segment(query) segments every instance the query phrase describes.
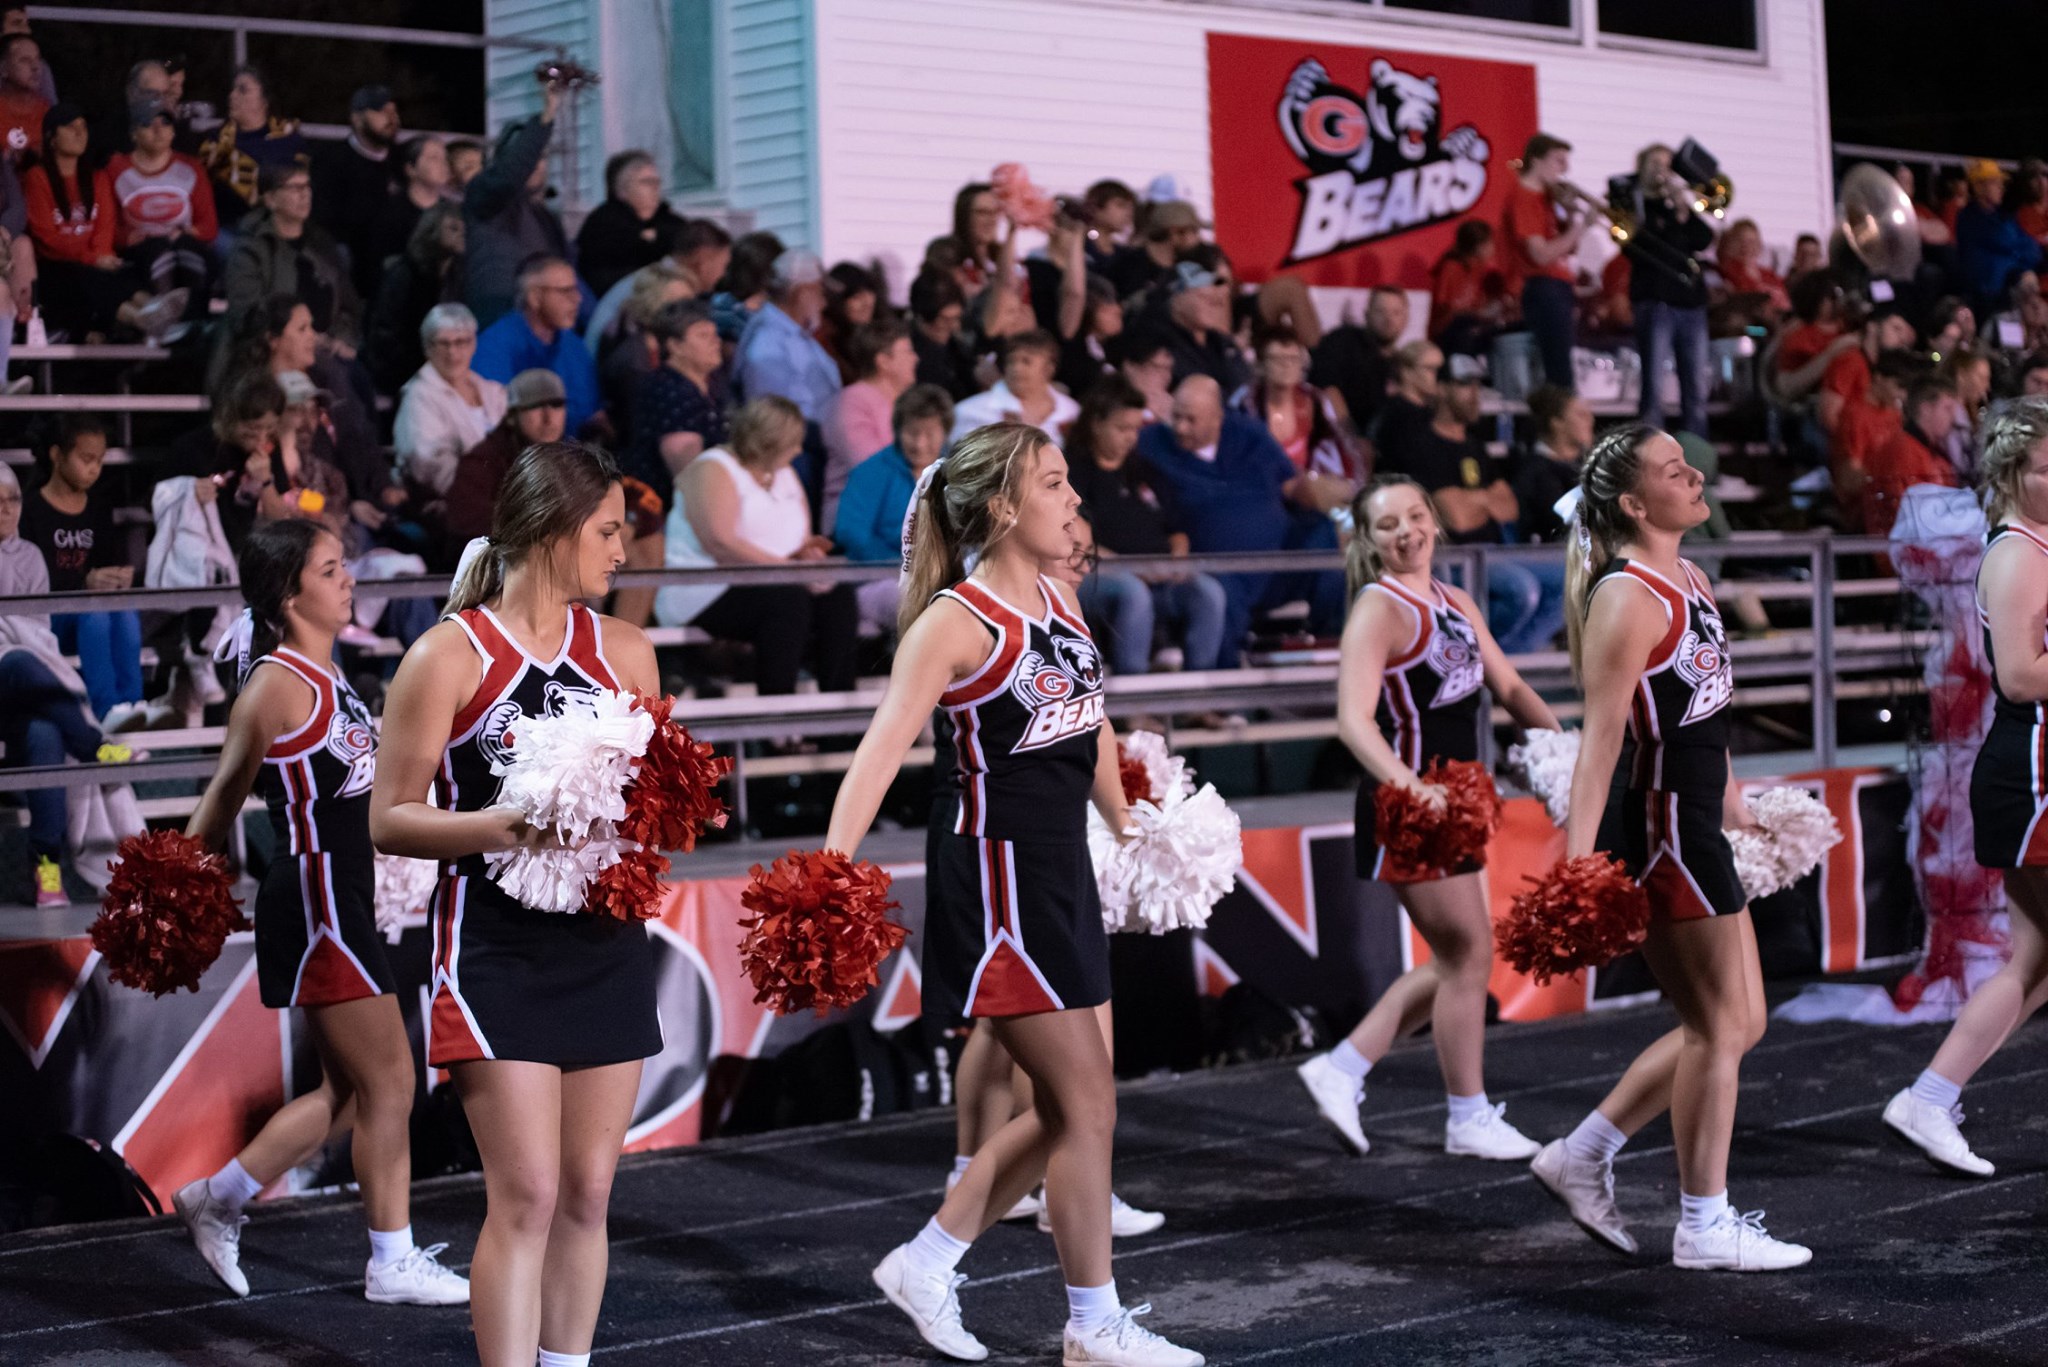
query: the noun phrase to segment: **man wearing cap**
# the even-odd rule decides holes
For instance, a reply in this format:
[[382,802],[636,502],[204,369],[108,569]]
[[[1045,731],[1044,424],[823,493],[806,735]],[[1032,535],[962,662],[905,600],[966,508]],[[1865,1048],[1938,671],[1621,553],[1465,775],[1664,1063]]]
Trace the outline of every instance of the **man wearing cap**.
[[10,33],[0,40],[0,155],[17,164],[41,152],[44,118],[54,103],[42,94],[43,65],[38,41],[24,33]]
[[529,445],[562,440],[566,430],[566,393],[560,378],[550,370],[532,368],[515,375],[507,389],[506,417],[493,431],[461,457],[445,497],[444,522],[451,556],[472,538],[489,534],[500,484],[513,459]]
[[795,403],[808,423],[821,424],[843,385],[838,366],[814,336],[824,308],[823,264],[813,252],[790,250],[777,257],[772,266],[767,300],[744,327],[735,360],[735,379],[743,401],[776,394]]
[[1913,346],[1916,333],[1895,299],[1874,304],[1861,329],[1861,345],[1844,349],[1826,366],[1816,398],[1815,419],[1831,438],[1837,431],[1845,406],[1866,401],[1875,360],[1885,351]]
[[579,283],[572,267],[560,257],[538,257],[528,263],[517,279],[517,308],[479,332],[472,369],[482,377],[508,384],[518,373],[537,369],[552,371],[563,383],[567,404],[567,430],[574,435],[602,411],[602,394],[595,362],[574,325],[581,297]]
[[190,317],[203,310],[213,276],[212,247],[219,231],[210,181],[197,159],[173,149],[175,131],[171,112],[159,99],[146,96],[131,103],[127,115],[133,150],[115,154],[106,168],[119,209],[117,240],[120,255],[147,274],[155,294],[182,286],[190,291]]
[[495,153],[487,165],[463,186],[463,207],[466,230],[465,276],[466,302],[486,328],[517,305],[517,285],[524,264],[538,254],[568,259],[569,243],[560,221],[542,201],[548,178],[547,152],[559,108],[561,87],[553,82],[543,82],[543,108],[539,117],[509,126],[501,135]]
[[315,219],[350,252],[352,279],[359,295],[366,299],[374,297],[381,269],[371,239],[374,226],[385,201],[400,191],[397,160],[391,155],[400,132],[400,116],[391,91],[380,83],[357,88],[349,104],[350,133],[343,141],[322,144],[312,158]]
[[1249,383],[1250,372],[1232,334],[1231,303],[1232,281],[1228,263],[1216,248],[1204,246],[1193,250],[1176,263],[1168,282],[1164,322],[1158,329],[1174,355],[1173,382],[1176,386],[1192,374],[1204,374],[1217,381],[1227,395]]
[[2044,259],[2041,244],[2030,238],[2014,217],[2002,211],[2007,176],[1996,161],[1979,157],[1966,164],[1971,200],[1958,212],[1955,229],[1957,258],[1962,288],[1980,316],[1989,316],[2003,305],[2013,280],[2022,272],[2036,269]]
[[1171,275],[1179,255],[1201,244],[1204,225],[1192,205],[1183,200],[1171,199],[1149,205],[1143,216],[1143,229],[1138,241],[1117,250],[1101,268],[1115,286],[1120,300],[1145,293]]

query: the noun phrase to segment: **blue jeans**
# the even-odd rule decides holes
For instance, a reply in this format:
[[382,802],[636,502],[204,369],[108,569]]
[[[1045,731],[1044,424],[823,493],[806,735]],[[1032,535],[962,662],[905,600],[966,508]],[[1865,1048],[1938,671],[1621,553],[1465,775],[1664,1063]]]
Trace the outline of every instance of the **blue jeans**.
[[[10,767],[37,767],[61,764],[67,755],[84,763],[95,760],[102,736],[85,716],[75,695],[35,655],[16,649],[0,656],[0,739],[4,739]],[[33,789],[24,795],[30,816],[29,841],[36,856],[57,859],[63,855],[66,837],[66,788]]]
[[1564,626],[1564,565],[1557,561],[1510,561],[1502,559],[1488,564],[1488,626],[1503,651],[1511,655],[1547,649]]
[[1575,390],[1575,372],[1572,361],[1575,303],[1572,286],[1569,282],[1545,276],[1532,276],[1524,281],[1521,296],[1523,321],[1535,339],[1544,374],[1544,382]]
[[[1342,632],[1346,609],[1345,580],[1341,570],[1277,573],[1246,573],[1217,575],[1227,598],[1216,668],[1237,668],[1252,619],[1259,612],[1306,599],[1310,606],[1309,629],[1319,636],[1335,636]],[[1336,526],[1325,516],[1302,514],[1292,518],[1281,549],[1336,549]]]
[[1712,381],[1707,315],[1705,307],[1679,307],[1652,300],[1634,302],[1636,337],[1642,365],[1640,416],[1644,422],[1662,429],[1665,419],[1660,380],[1665,358],[1674,356],[1681,402],[1678,429],[1707,436],[1706,397]]
[[140,659],[141,633],[138,613],[131,611],[54,615],[51,626],[63,651],[79,656],[79,672],[86,684],[93,712],[103,718],[115,704],[139,702],[144,694]]
[[1216,577],[1195,573],[1183,581],[1149,584],[1130,572],[1102,566],[1085,580],[1079,594],[1085,614],[1106,626],[1111,672],[1119,674],[1141,674],[1149,671],[1155,622],[1162,617],[1174,632],[1184,657],[1183,668],[1192,671],[1214,668],[1221,644],[1226,608],[1226,590]]

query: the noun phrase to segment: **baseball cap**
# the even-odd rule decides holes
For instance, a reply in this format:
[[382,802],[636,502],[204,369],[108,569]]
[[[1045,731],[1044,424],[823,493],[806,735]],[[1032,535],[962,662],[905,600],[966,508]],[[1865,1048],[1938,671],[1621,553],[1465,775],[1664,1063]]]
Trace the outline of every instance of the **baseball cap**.
[[1194,261],[1184,260],[1177,263],[1169,280],[1169,293],[1177,294],[1187,290],[1211,287],[1219,283],[1219,276]]
[[60,101],[49,109],[44,117],[42,127],[45,146],[49,144],[53,131],[86,117],[84,109],[78,104],[68,101]]
[[566,403],[566,391],[562,379],[552,370],[534,368],[517,373],[507,387],[507,407],[510,412],[557,403]]
[[293,370],[279,373],[275,378],[284,396],[286,407],[293,407],[315,400],[332,401],[332,392],[319,387],[306,372]]
[[1477,357],[1461,353],[1451,353],[1446,355],[1438,373],[1439,383],[1463,384],[1467,383],[1476,384],[1481,383],[1485,376],[1485,368]]
[[172,111],[160,100],[153,98],[146,98],[131,102],[128,107],[128,126],[132,129],[150,125],[159,119],[173,120]]
[[2008,173],[1994,160],[1987,158],[1974,158],[1966,162],[1965,168],[1967,179],[1972,182],[1995,179],[2000,180],[2006,179]]
[[1151,178],[1146,188],[1145,199],[1154,205],[1166,201],[1179,200],[1183,201],[1192,199],[1192,190],[1185,178],[1174,172],[1163,172]]
[[349,107],[351,114],[355,113],[379,110],[395,102],[393,94],[389,87],[381,84],[372,84],[358,88],[352,96]]
[[1168,200],[1150,205],[1145,220],[1148,231],[1168,231],[1184,228],[1204,229],[1208,226],[1200,217],[1192,205],[1184,200]]

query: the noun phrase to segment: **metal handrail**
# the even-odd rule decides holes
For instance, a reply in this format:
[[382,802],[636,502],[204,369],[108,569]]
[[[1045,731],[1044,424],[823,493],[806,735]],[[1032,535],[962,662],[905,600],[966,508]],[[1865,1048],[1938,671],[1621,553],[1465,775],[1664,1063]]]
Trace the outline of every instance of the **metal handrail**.
[[473,34],[452,31],[303,20],[287,20],[158,11],[39,5],[29,7],[31,22],[68,22],[226,32],[235,36],[237,65],[246,62],[246,35],[250,33],[472,49],[502,47],[548,53],[563,52],[559,45],[541,40],[511,35]]

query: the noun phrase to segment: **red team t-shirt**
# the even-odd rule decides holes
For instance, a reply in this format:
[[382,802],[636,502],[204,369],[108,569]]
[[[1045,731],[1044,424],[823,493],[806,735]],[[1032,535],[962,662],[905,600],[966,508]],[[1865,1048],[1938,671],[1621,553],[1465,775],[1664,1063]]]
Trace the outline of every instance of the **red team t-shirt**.
[[1560,208],[1545,191],[1527,188],[1518,181],[1510,193],[1502,218],[1502,234],[1506,239],[1506,250],[1503,259],[1512,287],[1518,289],[1522,280],[1533,277],[1548,277],[1569,283],[1574,279],[1569,257],[1562,257],[1546,265],[1538,265],[1528,254],[1524,239],[1533,237],[1547,240],[1561,236],[1563,228]]

